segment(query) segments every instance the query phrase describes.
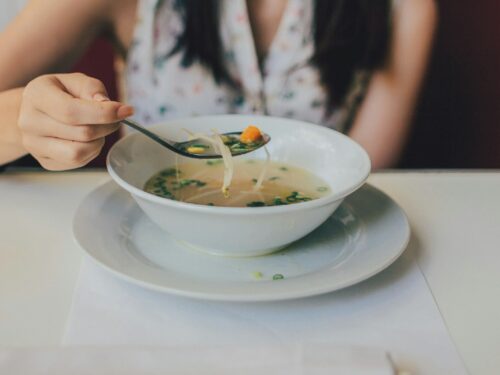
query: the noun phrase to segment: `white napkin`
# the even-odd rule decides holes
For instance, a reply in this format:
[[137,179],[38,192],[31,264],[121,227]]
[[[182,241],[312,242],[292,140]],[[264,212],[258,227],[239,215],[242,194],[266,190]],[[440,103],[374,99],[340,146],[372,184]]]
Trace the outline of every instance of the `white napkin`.
[[[201,301],[178,297],[147,290],[116,278],[88,260],[83,264],[65,339],[66,345],[107,346],[128,346],[169,347],[192,352],[192,361],[205,358],[207,350],[215,346],[231,347],[235,350],[244,345],[253,349],[257,355],[261,346],[270,346],[279,351],[295,345],[305,350],[312,347],[309,343],[320,342],[331,347],[358,346],[376,348],[381,352],[390,352],[398,368],[417,374],[435,375],[450,374],[458,375],[466,373],[424,279],[411,253],[407,252],[395,264],[385,271],[365,282],[341,291],[321,296],[290,301],[266,303],[226,303]],[[230,350],[217,353],[234,365],[243,365],[242,358]],[[299,364],[298,351],[292,351],[289,357],[292,370]],[[363,359],[363,355],[352,355],[350,360],[353,369]],[[334,353],[333,349],[326,352]]]
[[124,375],[183,374],[254,375],[258,374],[289,375],[311,374],[316,375],[328,374],[355,375],[393,375],[394,372],[386,355],[383,351],[367,348],[334,347],[330,345],[315,344],[303,347],[297,345],[286,348],[273,346],[247,347],[243,346],[175,348],[134,348],[130,349],[113,348],[16,349],[0,351],[0,373],[14,375],[108,375],[117,374]]

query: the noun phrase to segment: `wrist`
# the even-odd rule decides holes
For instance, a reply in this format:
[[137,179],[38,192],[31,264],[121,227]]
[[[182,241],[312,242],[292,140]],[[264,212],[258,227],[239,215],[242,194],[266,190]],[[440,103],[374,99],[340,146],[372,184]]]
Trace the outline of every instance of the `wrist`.
[[0,93],[0,165],[10,162],[23,156],[28,153],[23,146],[22,141],[22,135],[18,124],[19,112],[22,100],[23,88],[17,88]]

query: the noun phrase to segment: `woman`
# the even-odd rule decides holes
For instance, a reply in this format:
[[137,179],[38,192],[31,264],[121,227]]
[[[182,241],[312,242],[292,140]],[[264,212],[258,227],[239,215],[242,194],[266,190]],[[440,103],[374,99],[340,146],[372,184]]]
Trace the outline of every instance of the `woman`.
[[[104,143],[104,137],[118,129],[116,122],[134,114],[143,123],[159,122],[163,119],[213,113],[252,113],[291,117],[322,124],[345,132],[364,147],[371,156],[374,169],[396,165],[408,132],[409,124],[430,49],[436,18],[436,10],[433,0],[90,0],[79,2],[68,0],[31,0],[25,9],[0,36],[0,165],[30,152],[48,170],[63,170],[82,167],[98,155]],[[95,36],[103,32],[112,40],[126,66],[124,75],[129,105],[109,100],[103,83],[81,74],[59,74],[74,62]]]

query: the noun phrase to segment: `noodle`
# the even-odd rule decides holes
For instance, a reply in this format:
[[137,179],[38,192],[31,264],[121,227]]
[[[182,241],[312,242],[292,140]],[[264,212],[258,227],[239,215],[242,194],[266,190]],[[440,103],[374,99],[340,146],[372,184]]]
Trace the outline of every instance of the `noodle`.
[[215,133],[213,137],[224,162],[224,176],[222,190],[223,194],[227,199],[229,196],[229,187],[231,183],[233,175],[234,170],[234,166],[233,159],[231,152],[228,146],[225,145],[221,136],[214,130],[211,130]]
[[175,165],[176,181],[178,185],[180,180],[179,175],[179,156],[176,152],[175,157]]
[[266,146],[264,146],[264,148],[266,155],[266,161],[264,166],[260,173],[256,183],[254,187],[254,191],[260,190],[262,186],[270,161],[270,154]]
[[[201,133],[193,133],[186,129],[184,129],[189,135],[191,139],[201,139],[206,141],[213,147],[215,152],[221,155],[224,165],[224,171],[223,184],[221,188],[223,195],[227,198],[230,196],[229,189],[234,173],[234,163],[232,154],[230,148],[225,144],[221,135],[216,130],[212,129],[213,135],[209,136]],[[266,155],[266,162],[260,173],[253,190],[256,191],[260,190],[264,181],[270,161],[270,153],[265,145],[264,148]],[[177,182],[179,182],[178,171],[177,173]],[[177,155],[176,158],[176,171],[177,169]]]
[[212,130],[214,134],[211,136],[207,136],[201,133],[193,133],[187,130],[184,130],[189,134],[191,138],[196,138],[204,140],[210,144],[214,149],[215,153],[220,154],[223,160],[224,166],[224,175],[222,189],[221,187],[222,192],[226,198],[229,197],[229,187],[231,183],[233,175],[234,167],[233,158],[229,147],[225,145],[220,135],[216,130]]

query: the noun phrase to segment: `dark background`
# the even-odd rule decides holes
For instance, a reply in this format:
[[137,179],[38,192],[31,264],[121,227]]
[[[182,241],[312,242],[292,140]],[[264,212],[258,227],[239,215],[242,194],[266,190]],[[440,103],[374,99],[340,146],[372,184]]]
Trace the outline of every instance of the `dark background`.
[[[500,0],[439,0],[438,4],[439,10],[439,22],[434,51],[420,101],[415,114],[412,135],[401,162],[400,168],[500,168]],[[116,97],[116,86],[111,47],[104,40],[98,40],[74,69],[96,77],[104,81],[112,97]],[[92,163],[90,167],[103,166],[104,156],[113,139],[109,139],[102,156]]]
[[434,51],[426,83],[421,96],[421,102],[416,111],[412,137],[400,166],[407,168],[500,168],[500,0],[439,0],[439,26]]

